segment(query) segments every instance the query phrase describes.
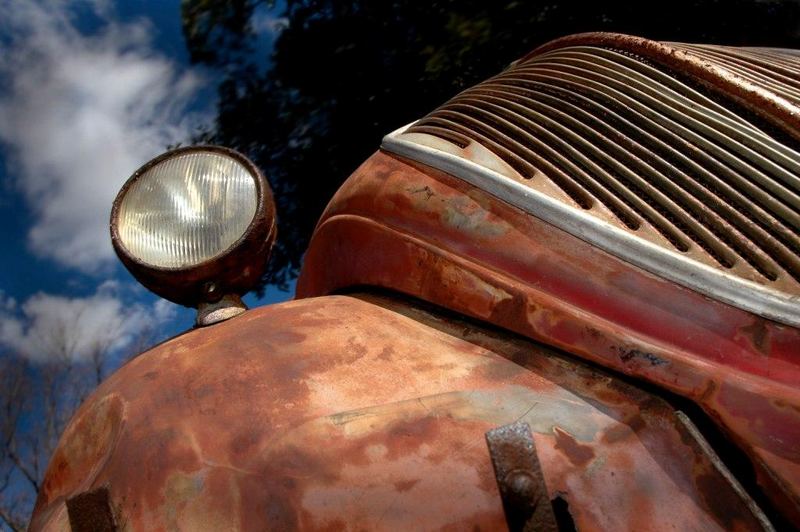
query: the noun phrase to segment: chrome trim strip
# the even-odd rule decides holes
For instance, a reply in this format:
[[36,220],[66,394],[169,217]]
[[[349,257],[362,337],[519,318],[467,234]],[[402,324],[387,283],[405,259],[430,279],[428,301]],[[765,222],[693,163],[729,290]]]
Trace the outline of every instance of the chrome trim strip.
[[800,327],[800,296],[793,296],[726,273],[649,242],[586,213],[530,188],[506,176],[458,156],[401,138],[403,133],[412,123],[384,136],[381,148],[390,152],[430,166],[459,178],[510,204],[611,254],[655,274],[714,299],[783,324]]

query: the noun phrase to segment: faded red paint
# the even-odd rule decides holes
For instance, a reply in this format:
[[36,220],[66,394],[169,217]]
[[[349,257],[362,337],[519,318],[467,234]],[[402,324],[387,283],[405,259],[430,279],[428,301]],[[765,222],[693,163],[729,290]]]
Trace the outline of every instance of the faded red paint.
[[525,339],[423,311],[398,300],[366,295],[309,299],[254,310],[220,324],[186,333],[134,359],[105,382],[82,407],[63,436],[36,506],[30,530],[66,529],[65,499],[105,486],[119,528],[126,530],[210,529],[217,530],[312,529],[500,529],[505,522],[484,432],[519,419],[531,426],[549,496],[566,499],[578,529],[754,529],[758,522],[666,402]]
[[695,400],[709,413],[754,460],[763,487],[788,516],[800,523],[800,331],[713,300],[655,276],[614,257],[447,174],[379,152],[358,169],[332,200],[313,238],[297,288],[298,298],[326,294],[354,286],[377,286],[405,293],[533,338]]
[[[207,529],[496,529],[505,521],[484,433],[517,420],[529,423],[548,496],[565,500],[577,529],[758,529],[762,515],[736,485],[689,420],[657,397],[578,361],[581,357],[696,401],[750,457],[767,496],[800,527],[800,331],[707,298],[628,264],[447,174],[379,152],[367,161],[339,191],[317,227],[297,289],[301,299],[369,286],[407,294],[528,338],[421,310],[415,303],[367,294],[308,299],[248,312],[230,321],[178,337],[138,357],[105,382],[76,414],[53,457],[36,506],[30,529],[65,529],[81,508],[110,510],[121,530]],[[800,139],[795,104],[673,46],[620,35],[588,34],[551,43],[533,53],[568,44],[588,44],[625,49],[680,71],[777,124],[787,134]],[[565,350],[569,355],[557,354],[530,339]],[[260,250],[270,247],[264,238],[256,238]]]
[[590,462],[595,456],[593,449],[589,446],[581,444],[571,435],[561,428],[557,426],[553,429],[556,441],[555,448],[563,453],[569,459],[571,463],[577,466],[584,466]]

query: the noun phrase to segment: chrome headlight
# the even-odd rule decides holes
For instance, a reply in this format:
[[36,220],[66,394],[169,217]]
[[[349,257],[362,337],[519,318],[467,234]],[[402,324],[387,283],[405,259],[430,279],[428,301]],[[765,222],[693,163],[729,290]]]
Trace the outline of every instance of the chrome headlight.
[[275,210],[271,192],[265,178],[248,159],[233,150],[212,146],[196,146],[170,151],[145,164],[125,183],[114,202],[111,219],[112,242],[119,257],[132,274],[146,287],[163,297],[187,306],[216,301],[224,294],[243,294],[254,286],[264,271],[275,236]]

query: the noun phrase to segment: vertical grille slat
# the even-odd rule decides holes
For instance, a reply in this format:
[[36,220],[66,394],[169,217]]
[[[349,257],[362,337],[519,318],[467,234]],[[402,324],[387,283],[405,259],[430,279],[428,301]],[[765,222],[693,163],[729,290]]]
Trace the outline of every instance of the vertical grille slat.
[[[645,86],[650,89],[649,94],[656,98],[667,98],[681,105],[683,112],[700,121],[711,121],[714,128],[720,130],[733,139],[762,154],[766,154],[791,173],[797,174],[800,170],[800,163],[796,158],[798,154],[776,142],[764,133],[734,114],[686,86],[680,87],[667,82],[667,80],[675,81],[644,63],[638,62],[627,56],[608,50],[601,50],[601,64],[607,67],[606,71],[613,71],[614,67],[622,68],[622,72],[636,80],[640,87]],[[586,53],[577,52],[568,54],[586,57]]]
[[[728,53],[751,63],[764,64],[769,64],[769,68],[766,72],[778,72],[797,83],[800,83],[800,69],[797,64],[783,54],[775,51],[766,51],[756,48],[740,48],[738,49],[728,49]],[[716,46],[706,46],[711,50],[719,50],[720,48]]]
[[740,127],[746,128],[750,133],[765,136],[765,134],[751,124],[748,123],[735,113],[693,88],[677,80],[673,77],[638,57],[611,49],[575,47],[573,49],[577,52],[605,59],[609,63],[626,67],[629,71],[633,71],[639,74],[641,79],[654,85],[666,88],[693,102],[696,106],[736,124]]
[[[499,142],[477,132],[476,130],[448,119],[450,113],[442,113],[442,116],[431,117],[427,118],[420,122],[422,129],[414,132],[424,132],[427,127],[435,128],[439,130],[447,127],[450,131],[458,132],[463,138],[469,138],[481,142],[493,152],[502,158],[525,179],[531,179],[537,174],[537,168],[528,161],[520,157],[513,151],[506,148],[507,142],[502,142],[506,139],[501,138]],[[477,129],[481,129],[480,124]]]
[[[652,149],[666,151],[670,157],[689,164],[688,173],[701,175],[706,178],[707,186],[717,194],[722,190],[726,200],[732,201],[751,206],[754,198],[759,199],[767,204],[767,209],[756,209],[757,218],[768,221],[774,218],[770,213],[781,215],[791,223],[793,219],[796,228],[800,217],[774,196],[766,194],[745,177],[701,151],[697,147],[673,132],[614,100],[609,100],[601,93],[589,87],[567,87],[557,78],[548,78],[556,86],[568,90],[577,89],[590,96],[587,100],[608,115],[615,115],[614,111],[625,115],[631,122],[637,122],[640,127],[648,129],[646,134],[655,145]],[[688,153],[693,153],[693,160],[671,146],[682,147]],[[777,224],[776,229],[784,235],[792,236],[791,232],[787,233]],[[746,213],[752,223],[759,223],[750,213]],[[725,181],[730,180],[732,185],[743,191],[737,191]],[[598,100],[603,101],[607,106],[599,105]],[[725,179],[718,179],[718,173]],[[790,194],[787,190],[786,197]],[[748,195],[746,200],[744,194]]]
[[[630,138],[606,125],[581,109],[547,95],[541,95],[538,102],[516,93],[492,90],[492,94],[504,94],[511,98],[515,97],[523,100],[525,105],[547,114],[554,120],[560,120],[588,139],[584,141],[589,145],[594,143],[603,150],[617,157],[622,161],[611,163],[620,166],[635,179],[637,175],[641,175],[655,195],[661,194],[657,187],[662,187],[669,196],[664,207],[681,211],[686,214],[682,225],[691,227],[690,231],[683,231],[727,269],[735,263],[735,256],[729,247],[719,240],[720,233],[730,229],[730,225],[720,223],[717,218],[704,217],[702,199],[714,201],[715,197],[709,194],[703,194],[704,190],[661,158],[654,155]],[[745,238],[739,237],[736,242],[739,249],[746,248],[748,244]],[[515,109],[526,109],[510,100],[505,100],[506,104]],[[485,88],[475,90],[480,93],[488,92]],[[709,223],[710,229],[703,226],[703,222]],[[699,194],[701,199],[696,198],[691,194]],[[604,157],[612,161],[613,157]]]
[[733,72],[793,101],[800,101],[800,82],[792,77],[792,74],[787,75],[780,69],[775,69],[774,65],[770,65],[770,69],[766,69],[760,62],[751,60],[736,54],[723,52],[710,47],[702,47],[687,45],[678,47],[697,56],[718,64]]
[[[800,180],[797,175],[790,172],[773,161],[711,128],[707,125],[688,116],[674,111],[660,102],[651,98],[642,98],[641,93],[632,88],[633,95],[625,92],[628,87],[605,76],[594,75],[590,72],[582,72],[578,75],[562,70],[548,71],[557,78],[570,79],[579,86],[586,85],[597,88],[602,92],[606,92],[655,122],[669,129],[678,135],[707,150],[730,166],[748,174],[753,174],[759,184],[777,192],[774,176],[778,178],[782,186],[793,193],[792,197],[796,206],[800,206]],[[530,70],[521,68],[519,72],[524,73]],[[767,175],[764,170],[770,171],[771,176]]]
[[[720,202],[717,196],[696,185],[689,177],[682,179],[677,179],[693,194],[701,194],[705,200],[713,203],[715,210],[734,226],[756,238],[765,236],[757,227],[753,227],[754,221],[750,219],[733,209],[726,203]],[[715,227],[716,218],[707,221],[704,215],[699,214],[695,217],[710,224],[711,231],[728,242],[749,262],[755,267],[764,273],[767,278],[774,278],[776,266],[767,258],[758,254],[757,248],[753,248],[746,237],[738,238],[732,235],[721,232],[719,226]],[[730,267],[731,259],[726,260],[719,257],[720,249],[714,245],[709,245],[709,241],[699,241],[695,240],[715,257],[723,266]],[[800,272],[798,265],[792,254],[778,248],[776,252],[785,258],[789,263],[790,269],[794,272]],[[662,186],[672,188],[676,174],[672,174],[673,179],[662,179],[660,173],[653,174]],[[797,235],[785,230],[784,226],[778,226],[779,235],[795,240],[788,245],[796,245]],[[635,158],[631,159],[630,154],[620,149],[619,156],[632,164],[637,164]],[[599,137],[596,142],[613,151],[616,147]],[[651,152],[638,150],[633,145],[630,151],[638,151],[641,156],[655,155]],[[747,201],[731,189],[729,193],[741,202]],[[561,121],[568,122],[574,119],[566,115],[561,117]],[[769,212],[765,210],[759,210],[763,217],[769,218]],[[690,198],[683,194],[682,198],[684,202],[693,202]],[[535,107],[540,103],[529,101],[528,106]],[[623,141],[627,138],[623,135],[619,135],[616,140]],[[548,96],[539,94],[540,100],[547,100]],[[640,137],[644,135],[640,132],[634,132],[634,137]],[[606,130],[607,134],[612,135],[619,132]],[[605,110],[606,114],[611,114],[609,110]]]
[[[684,208],[665,198],[659,190],[649,185],[644,185],[648,189],[646,197],[651,199],[657,210],[688,236],[707,250],[723,267],[732,267],[733,261],[718,248],[712,247],[707,240],[700,239],[698,234],[703,233],[707,237],[711,232],[686,217]],[[748,244],[748,240],[730,232],[726,235],[717,234],[726,237],[726,242],[738,251],[740,255],[767,278],[772,279],[776,277],[777,266],[766,256]],[[627,178],[639,182],[639,190],[642,186],[642,182],[637,175],[609,157],[604,157],[600,151],[587,141],[577,148],[594,153],[616,167],[618,172],[623,172],[627,174]],[[567,128],[560,128],[559,134],[575,138],[575,134]],[[660,232],[674,244],[677,239],[671,234],[659,228]],[[747,223],[737,220],[746,231],[757,231]],[[671,188],[672,182],[660,180],[660,185]],[[685,202],[692,202],[691,198],[684,195],[680,198]],[[559,124],[552,122],[547,126],[559,129]],[[658,223],[651,215],[646,217],[652,222]],[[562,117],[565,122],[571,121],[570,117]],[[688,249],[677,247],[683,252]],[[701,220],[705,221],[703,216],[698,216]],[[793,271],[800,270],[792,266]],[[613,150],[613,147],[606,145],[606,147]],[[679,213],[685,214],[682,218]],[[680,218],[675,221],[675,216]]]
[[[426,133],[464,147],[463,142],[478,142],[517,171],[523,184],[543,191],[539,179],[549,180],[586,211],[642,238],[757,283],[800,289],[800,156],[796,147],[782,142],[723,100],[708,96],[700,85],[688,85],[682,77],[632,52],[596,45],[577,45],[553,49],[530,57],[485,82],[467,90],[407,129],[407,133]],[[673,45],[686,53],[692,53],[787,99],[800,103],[800,57],[783,51]]]
[[[451,102],[454,107],[458,107],[467,112],[475,112],[492,121],[494,125],[517,137],[519,146],[524,150],[526,145],[540,146],[548,162],[573,176],[577,175],[581,176],[581,185],[589,191],[624,222],[630,219],[629,228],[638,229],[640,223],[636,215],[641,215],[643,202],[623,189],[617,182],[573,147],[560,141],[557,137],[535,123],[529,124],[541,137],[534,136],[504,119],[476,105],[481,105],[479,101],[463,105],[457,98]],[[541,141],[542,136],[549,140],[549,144]],[[566,154],[560,153],[559,148],[566,150]],[[600,180],[595,177],[598,173],[602,174]],[[614,192],[619,193],[622,197],[615,196]],[[632,203],[639,204],[633,208]]]
[[[501,150],[512,154],[515,159],[525,162],[526,158],[531,160],[533,164],[529,173],[523,177],[530,179],[536,172],[536,167],[543,167],[553,173],[548,175],[554,182],[558,186],[584,208],[589,208],[593,205],[594,197],[582,184],[576,184],[574,177],[567,174],[561,166],[536,153],[529,153],[527,148],[508,136],[469,116],[444,109],[440,115],[449,119],[459,125],[463,134],[469,136],[473,133],[469,129],[469,125],[474,125],[479,132],[477,136],[487,139],[489,145],[495,151]],[[632,215],[622,209],[619,214],[619,218],[630,228],[638,228],[640,222]],[[552,150],[540,142],[537,146],[546,153],[552,154]],[[496,140],[489,140],[493,135]],[[611,199],[612,204],[618,203]],[[467,125],[462,123],[466,121]],[[582,178],[583,174],[579,172]]]
[[[603,156],[595,146],[588,142],[579,140],[578,135],[554,121],[546,119],[543,115],[537,115],[531,123],[541,123],[542,129],[539,131],[549,135],[549,127],[556,132],[549,140],[559,149],[569,152],[571,161],[587,172],[600,177],[597,182],[606,189],[604,196],[619,194],[624,203],[655,226],[658,231],[680,251],[687,251],[689,246],[679,233],[678,224],[685,227],[685,223],[676,222],[662,205],[665,200],[659,191],[650,188],[649,195],[643,195],[640,188],[649,186],[636,175],[628,171],[611,158]],[[524,125],[525,120],[516,120],[505,113],[503,107],[472,98],[471,103],[476,106],[490,105],[493,113],[519,125],[521,121]],[[463,95],[453,100],[453,102],[469,98]],[[527,109],[532,112],[532,108]]]
[[701,50],[694,48],[690,48],[691,52],[695,55],[719,64],[743,77],[756,81],[776,93],[784,96],[788,99],[797,101],[800,96],[800,85],[790,77],[786,76],[779,72],[766,70],[758,64],[732,54],[726,54],[715,51],[713,49]]

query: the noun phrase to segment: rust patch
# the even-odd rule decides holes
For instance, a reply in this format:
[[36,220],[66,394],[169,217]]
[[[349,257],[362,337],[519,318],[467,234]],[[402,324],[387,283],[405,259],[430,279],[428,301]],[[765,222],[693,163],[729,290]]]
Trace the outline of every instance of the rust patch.
[[488,380],[493,381],[508,382],[521,375],[527,374],[529,370],[514,361],[499,360],[493,363],[487,364],[481,367],[481,371],[484,377]]
[[274,332],[270,335],[272,342],[288,343],[298,343],[303,342],[306,338],[308,336],[297,331],[289,330],[282,330]]
[[53,456],[43,483],[40,497],[43,501],[52,500],[72,490],[89,487],[116,444],[123,422],[125,409],[122,400],[117,395],[110,395],[93,404],[88,405],[80,410],[65,433],[64,438],[65,443],[61,445]]
[[[361,294],[292,302],[255,310],[211,329],[193,331],[138,357],[103,384],[71,424],[57,451],[86,447],[91,427],[109,421],[92,413],[117,400],[124,406],[124,424],[108,458],[55,462],[46,482],[59,482],[58,498],[40,499],[30,530],[51,529],[60,510],[66,520],[65,498],[108,484],[116,516],[137,529],[167,529],[171,523],[215,530],[281,528],[321,529],[344,521],[352,529],[404,529],[410,526],[467,528],[479,523],[489,530],[502,525],[503,513],[489,455],[480,438],[491,427],[522,418],[533,428],[546,485],[554,491],[568,491],[570,508],[579,527],[595,521],[607,529],[625,528],[624,516],[636,516],[637,530],[665,523],[677,529],[714,525],[710,510],[699,491],[698,474],[716,474],[695,451],[679,444],[670,407],[648,393],[520,337],[419,308],[403,299]],[[513,367],[518,371],[511,382],[489,378],[504,369],[490,365]],[[623,437],[619,419],[634,431],[646,428],[641,437]],[[717,496],[736,512],[736,502],[729,490]],[[307,333],[301,342],[280,331]],[[154,382],[141,377],[150,371],[161,374]],[[367,354],[356,359],[360,346],[366,346]],[[513,365],[508,359],[523,361],[527,368]],[[789,442],[793,432],[782,431]]]
[[749,340],[751,344],[756,350],[765,355],[769,356],[771,350],[770,347],[770,333],[763,319],[756,318],[752,324],[740,328],[739,330],[742,335]]
[[746,523],[741,522],[737,513],[730,511],[729,505],[731,501],[719,497],[719,493],[724,493],[730,488],[723,478],[715,474],[701,473],[695,477],[698,493],[702,494],[705,504],[712,510],[711,514],[717,520],[724,530],[744,530]]
[[420,188],[416,189],[408,189],[409,193],[413,195],[416,194],[423,194],[428,201],[435,194],[428,185]]
[[391,346],[385,346],[378,355],[377,358],[381,360],[387,361],[387,362],[392,360],[394,353],[394,348]]
[[395,488],[398,492],[405,492],[410,490],[416,485],[420,482],[420,479],[411,479],[413,480],[398,481],[393,484]]
[[594,341],[599,341],[604,339],[604,334],[596,328],[591,326],[587,326],[586,331],[590,338]]
[[393,424],[387,432],[385,443],[388,449],[387,458],[393,460],[399,457],[416,452],[417,449],[426,442],[434,441],[439,433],[441,426],[434,417],[427,417],[417,420],[401,421]]
[[584,466],[595,457],[595,452],[590,446],[580,443],[570,434],[559,427],[555,426],[553,429],[556,439],[556,443],[555,448],[563,453],[575,466]]
[[340,464],[323,460],[316,453],[292,446],[267,454],[266,460],[259,460],[261,466],[250,475],[243,475],[238,478],[238,488],[241,495],[240,530],[251,530],[258,522],[263,527],[267,525],[274,530],[295,530],[305,528],[304,524],[308,518],[302,504],[303,491],[309,482],[335,483],[339,477],[338,469]]
[[623,422],[615,425],[603,433],[601,441],[611,444],[618,442],[632,435],[646,427],[646,423],[640,414],[636,412],[636,414]]
[[784,408],[792,410],[799,414],[800,414],[800,406],[792,403],[790,403],[779,399],[774,401],[774,404],[779,408]]
[[525,321],[529,318],[527,314],[528,310],[527,300],[524,295],[517,293],[511,297],[503,299],[498,302],[493,306],[489,321],[496,323],[501,323],[517,321]]
[[229,446],[232,455],[246,455],[256,448],[261,441],[264,433],[260,430],[246,430],[239,434],[232,439]]
[[360,342],[356,337],[352,337],[348,339],[349,354],[351,354],[351,363],[358,359],[368,354],[368,350],[366,346]]
[[616,350],[620,360],[624,363],[629,363],[633,360],[637,360],[645,362],[652,366],[659,366],[669,364],[669,361],[657,356],[652,353],[634,348],[612,346],[612,349]]

